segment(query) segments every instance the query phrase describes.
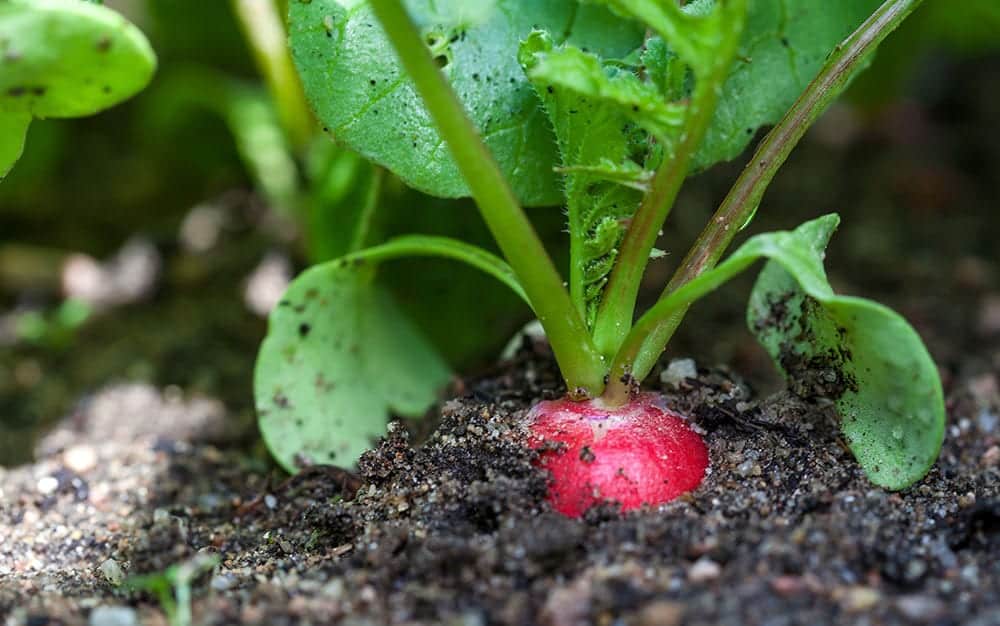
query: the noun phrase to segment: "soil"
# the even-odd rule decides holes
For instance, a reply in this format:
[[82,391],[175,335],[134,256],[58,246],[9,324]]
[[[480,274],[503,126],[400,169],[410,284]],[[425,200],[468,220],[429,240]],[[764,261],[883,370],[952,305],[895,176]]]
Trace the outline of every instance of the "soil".
[[12,624],[86,624],[96,606],[133,606],[147,623],[164,623],[154,599],[120,584],[123,577],[162,570],[204,552],[219,555],[219,566],[196,581],[195,624],[299,624],[341,621],[352,624],[862,624],[995,624],[1000,622],[1000,436],[996,379],[979,377],[950,384],[951,424],[941,459],[926,479],[908,490],[892,494],[869,484],[837,435],[836,418],[828,408],[781,392],[757,400],[747,385],[724,370],[699,370],[699,376],[661,389],[706,434],[713,465],[700,489],[658,509],[620,515],[613,505],[592,510],[580,521],[552,512],[545,500],[547,476],[534,467],[518,420],[533,402],[561,394],[557,373],[545,356],[526,350],[503,373],[475,382],[442,407],[442,422],[421,447],[414,446],[404,425],[397,422],[377,449],[363,457],[357,476],[323,465],[281,482],[239,454],[204,443],[218,434],[224,411],[216,401],[165,396],[153,388],[134,385],[109,388],[41,442],[38,463],[1,473],[0,609]]
[[[742,320],[748,279],[704,303],[672,344],[670,357],[694,355],[699,375],[670,384],[649,380],[706,435],[711,469],[700,489],[662,507],[620,515],[611,504],[574,521],[553,513],[545,500],[547,480],[523,445],[520,419],[530,405],[563,393],[549,355],[526,345],[513,361],[455,386],[433,420],[396,426],[354,473],[320,465],[289,479],[252,446],[259,438],[248,430],[252,360],[264,325],[238,304],[242,281],[273,243],[225,244],[226,259],[179,267],[168,258],[167,283],[153,301],[123,310],[87,326],[71,349],[52,352],[20,347],[0,350],[0,372],[29,373],[0,380],[0,460],[27,464],[0,469],[0,622],[5,626],[167,624],[164,604],[128,581],[213,555],[219,562],[192,581],[194,624],[502,624],[589,625],[1000,624],[1000,261],[996,256],[999,143],[981,129],[998,127],[996,64],[955,80],[966,86],[950,101],[921,109],[895,108],[874,123],[828,116],[775,182],[753,231],[788,227],[834,209],[845,215],[829,255],[836,290],[875,298],[901,311],[917,328],[939,365],[947,396],[948,428],[940,459],[926,479],[895,494],[869,484],[838,435],[836,417],[823,400],[796,397],[777,384],[766,356],[750,339]],[[662,248],[676,251],[694,236],[736,166],[699,177],[681,199]]]

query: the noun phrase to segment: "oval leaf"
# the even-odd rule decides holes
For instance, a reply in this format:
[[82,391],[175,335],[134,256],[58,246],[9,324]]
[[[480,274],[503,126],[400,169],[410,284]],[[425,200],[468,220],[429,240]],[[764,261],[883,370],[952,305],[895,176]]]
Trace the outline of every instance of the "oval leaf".
[[99,5],[78,0],[5,0],[0,6],[0,112],[30,114],[36,117],[75,117],[93,114],[129,98],[148,84],[156,67],[155,56],[145,36],[119,13]]
[[329,463],[350,467],[384,430],[390,412],[411,417],[420,416],[431,406],[450,375],[447,365],[408,317],[404,315],[386,291],[373,282],[375,264],[405,256],[430,256],[459,260],[496,278],[524,298],[524,293],[508,265],[494,255],[467,243],[442,237],[410,235],[310,268],[294,281],[270,317],[269,332],[259,352],[255,375],[255,397],[261,433],[276,459],[292,473],[308,463]]
[[[622,56],[641,45],[643,32],[636,24],[616,19],[600,7],[581,5],[575,0],[539,0],[528,3],[505,0],[473,3],[412,0],[406,3],[445,73],[521,201],[532,206],[561,203],[560,186],[553,168],[560,162],[550,126],[518,62],[518,43],[538,27],[552,32],[558,43],[569,40],[609,58]],[[290,45],[308,97],[320,119],[334,137],[403,178],[409,185],[434,196],[455,197],[468,195],[467,188],[422,103],[403,74],[390,45],[366,3],[346,0],[316,0],[290,3]]]
[[255,373],[255,399],[262,436],[278,462],[292,473],[311,463],[334,464],[349,467],[383,434],[391,411],[406,416],[420,416],[436,399],[438,390],[449,380],[449,368],[398,308],[389,295],[372,282],[373,268],[363,261],[350,262],[334,261],[308,269],[293,282],[270,318],[268,335],[260,348]]
[[[917,333],[899,314],[877,303],[861,298],[834,295],[827,285],[813,284],[822,268],[823,250],[838,221],[828,218],[807,223],[796,231],[804,244],[798,254],[810,255],[793,264],[776,259],[768,263],[757,280],[748,309],[748,324],[789,381],[793,390],[804,396],[819,396],[833,400],[841,417],[846,442],[872,482],[890,489],[903,489],[924,476],[937,458],[944,434],[944,413],[943,392],[936,367]],[[804,281],[799,265],[812,265]]]
[[806,223],[794,231],[768,233],[752,237],[722,263],[664,297],[638,321],[630,336],[641,338],[638,342],[627,341],[615,364],[632,364],[631,374],[640,380],[649,372],[664,347],[659,324],[734,277],[761,258],[769,259],[757,282],[748,307],[748,324],[790,382],[791,389],[805,396],[826,398],[835,404],[842,419],[842,429],[848,445],[872,482],[891,489],[902,489],[923,477],[937,458],[943,438],[945,417],[942,388],[936,367],[917,333],[901,316],[880,304],[860,298],[836,295],[828,283],[823,266],[825,246],[839,223],[838,215],[828,215]]

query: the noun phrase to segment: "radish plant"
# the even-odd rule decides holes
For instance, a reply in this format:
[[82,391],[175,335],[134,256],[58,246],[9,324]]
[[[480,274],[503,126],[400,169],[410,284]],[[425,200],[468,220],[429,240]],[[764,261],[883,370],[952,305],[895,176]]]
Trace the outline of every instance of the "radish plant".
[[65,118],[91,115],[114,105],[134,95],[150,82],[156,66],[156,58],[145,36],[119,13],[95,3],[78,0],[0,0],[0,180],[6,175],[21,155],[31,121],[36,118]]
[[[450,373],[440,356],[373,279],[379,265],[408,255],[442,256],[471,264],[519,293],[541,322],[567,385],[566,399],[536,405],[526,418],[543,465],[553,473],[551,497],[555,509],[574,516],[601,499],[617,500],[626,509],[665,501],[699,485],[709,460],[704,442],[659,396],[638,391],[690,306],[760,259],[767,260],[750,298],[747,323],[796,391],[833,402],[841,416],[844,439],[873,483],[901,490],[924,476],[939,453],[945,414],[938,372],[916,332],[898,314],[872,301],[834,294],[823,271],[824,250],[839,221],[837,215],[822,216],[791,231],[756,235],[722,261],[734,236],[751,222],[766,186],[807,128],[870,58],[877,45],[919,4],[919,0],[846,0],[834,4],[817,0],[694,0],[681,6],[674,0],[495,0],[472,3],[456,0],[301,0],[290,3],[290,43],[307,96],[329,134],[425,193],[443,197],[473,196],[504,257],[449,238],[407,235],[312,268],[296,279],[273,315],[258,361],[254,388],[262,433],[275,456],[290,472],[307,463],[351,465],[383,430],[389,413],[418,417],[433,403]],[[636,316],[636,297],[649,261],[663,255],[653,247],[686,176],[741,154],[759,127],[776,123],[653,307]],[[571,262],[564,278],[551,259],[521,206],[564,206]],[[365,228],[345,220],[345,230]]]

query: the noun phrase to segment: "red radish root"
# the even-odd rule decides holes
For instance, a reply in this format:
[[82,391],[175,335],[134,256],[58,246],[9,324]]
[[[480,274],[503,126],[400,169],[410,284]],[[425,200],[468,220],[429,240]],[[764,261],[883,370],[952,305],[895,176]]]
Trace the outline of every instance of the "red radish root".
[[605,501],[619,502],[623,511],[635,509],[645,504],[654,505],[665,503],[697,487],[702,481],[709,462],[707,447],[702,439],[681,416],[667,408],[661,395],[644,392],[624,406],[612,409],[604,408],[595,400],[579,402],[566,399],[540,402],[529,413],[529,428],[532,434],[531,447],[540,450],[539,465],[552,474],[548,498],[556,510],[570,517],[579,517],[592,505]]

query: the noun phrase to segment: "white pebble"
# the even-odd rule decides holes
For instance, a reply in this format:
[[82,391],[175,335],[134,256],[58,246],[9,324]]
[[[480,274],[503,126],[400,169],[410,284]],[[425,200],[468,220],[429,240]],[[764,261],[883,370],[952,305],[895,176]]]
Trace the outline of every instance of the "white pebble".
[[697,369],[695,361],[689,358],[684,359],[676,359],[671,361],[666,369],[661,373],[660,378],[662,383],[673,386],[678,386],[686,379],[697,377]]
[[55,477],[51,476],[47,476],[38,480],[37,485],[38,491],[43,495],[50,495],[58,489],[59,483]]
[[101,606],[94,609],[90,614],[89,623],[90,626],[137,626],[140,625],[135,612],[132,608],[117,606]]
[[83,474],[94,468],[97,463],[97,455],[95,451],[92,447],[85,445],[76,445],[65,451],[63,455],[63,462],[67,468],[79,474]]
[[110,558],[101,563],[99,567],[99,571],[112,586],[119,586],[124,582],[125,576],[124,572],[118,562]]
[[721,565],[706,557],[702,557],[697,560],[688,572],[688,577],[691,582],[698,583],[708,582],[717,578],[721,575]]

